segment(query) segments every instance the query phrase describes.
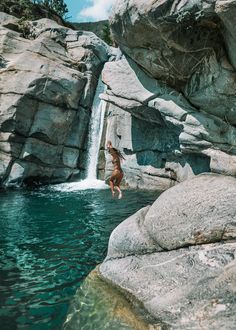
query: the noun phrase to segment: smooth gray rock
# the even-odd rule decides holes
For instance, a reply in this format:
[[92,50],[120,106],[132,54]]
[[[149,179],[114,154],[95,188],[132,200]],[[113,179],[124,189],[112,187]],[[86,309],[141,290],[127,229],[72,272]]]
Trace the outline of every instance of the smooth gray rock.
[[208,153],[211,158],[211,162],[210,167],[211,167],[213,172],[217,173],[221,173],[226,175],[230,175],[231,176],[236,177],[236,156],[231,156],[226,153],[216,150],[214,151],[210,150],[205,151]]
[[[149,210],[143,209],[133,216],[119,225],[112,234],[110,239],[108,251],[108,259],[116,256],[116,250],[120,253],[119,257],[126,257],[125,252],[122,256],[121,247],[122,245],[129,255],[144,254],[149,252],[148,248],[154,244],[156,251],[165,250],[172,250],[187,246],[231,239],[236,239],[236,179],[222,175],[212,174],[203,174],[191,179],[183,182],[165,191],[156,201]],[[129,240],[132,241],[133,234],[138,232],[145,236],[149,240],[146,245],[148,249],[142,244],[134,244],[130,245]],[[139,251],[142,246],[142,252]],[[139,220],[140,216],[143,219]]]
[[[221,118],[210,114],[201,109],[199,110],[192,106],[182,94],[150,77],[134,64],[132,60],[124,58],[116,62],[106,63],[103,73],[103,80],[109,89],[100,97],[108,102],[108,112],[106,120],[107,126],[106,140],[111,140],[116,147],[122,151],[126,159],[122,164],[125,174],[124,183],[133,188],[156,189],[164,190],[175,184],[202,172],[215,172],[235,176],[236,128]],[[107,155],[105,177],[110,175],[112,167],[109,156]]]
[[[163,163],[165,163],[166,153],[170,148],[170,144],[174,150],[175,148],[175,142],[172,131],[162,129],[161,127],[147,121],[143,121],[133,116],[129,113],[119,108],[114,105],[110,105],[108,111],[108,115],[106,119],[106,141],[111,140],[116,148],[122,151],[125,158],[121,164],[125,174],[123,182],[127,185],[132,188],[155,190],[163,191],[175,184],[176,178],[172,178],[172,173],[164,168]],[[113,168],[110,155],[106,153],[105,179],[109,177]]]
[[17,31],[18,29],[18,25],[19,19],[15,17],[4,12],[0,12],[0,23],[3,27],[12,29]]
[[156,323],[164,323],[168,329],[176,329],[180,330],[184,329],[193,330],[203,329],[210,330],[220,329],[229,330],[234,330],[236,321],[235,310],[235,298],[236,280],[235,276],[236,268],[235,256],[236,250],[236,243],[216,244],[210,244],[187,248],[168,252],[154,253],[147,255],[131,256],[120,259],[109,260],[102,264],[100,271],[103,277],[110,283],[116,286],[124,292],[127,292],[126,296],[131,295],[142,302],[144,309],[156,318]]
[[236,67],[236,35],[236,1],[234,0],[217,0],[216,3],[215,10],[216,12],[219,16],[223,23],[225,27],[225,40],[227,47],[228,52],[231,62],[233,65],[236,70]]
[[132,1],[118,0],[114,6],[110,21],[113,36],[123,52],[131,58],[153,77],[182,92],[192,104],[208,113],[212,114],[223,119],[230,124],[236,125],[235,65],[236,61],[235,56],[236,39],[235,34],[235,20],[236,0],[204,1],[195,0],[187,1],[183,0],[177,1],[168,0],[158,1],[144,1],[136,0]]
[[0,144],[1,165],[0,172],[0,185],[13,185],[25,182],[58,182],[67,180],[71,175],[77,174],[81,155],[86,139],[90,117],[90,111],[99,75],[103,65],[109,57],[109,47],[92,33],[71,30],[61,26],[49,19],[43,19],[28,23],[29,39],[23,38],[21,34],[12,30],[12,25],[5,25],[10,20],[17,24],[18,20],[0,13],[0,131],[5,135]]
[[[214,12],[214,1],[211,2],[211,6],[205,7],[207,1],[172,1],[168,0],[164,1],[141,1],[139,0],[131,1],[120,0],[115,3],[110,21],[113,34],[118,44],[121,45],[122,50],[148,71],[156,78],[163,78],[170,82],[181,83],[190,77],[195,67],[210,50],[214,51],[216,41],[218,36],[214,28],[214,24],[217,24],[217,18]],[[213,24],[209,32],[210,35],[206,34],[206,27],[200,22],[204,19],[209,19],[212,14]],[[201,43],[205,44],[208,42],[207,47],[203,48]],[[190,50],[191,57],[187,57]]]
[[100,271],[103,278],[126,292],[140,301],[148,312],[160,322],[165,323],[171,329],[234,329],[236,320],[235,313],[235,300],[234,295],[236,287],[235,267],[236,247],[236,178],[213,174],[203,174],[179,184],[163,193],[153,205],[142,209],[119,225],[113,232],[109,240],[108,255],[100,267]]
[[30,30],[30,36],[34,38],[36,38],[41,34],[49,30],[52,35],[56,30],[64,32],[66,35],[66,31],[70,30],[69,29],[60,25],[55,21],[47,18],[43,18],[38,20],[28,22],[28,27]]
[[222,240],[232,239],[236,239],[236,179],[229,177],[213,175],[201,175],[186,181],[163,193],[153,205],[146,216],[144,225],[147,230],[150,237],[160,246],[165,250],[171,250],[186,246],[198,244],[209,243]]
[[[157,80],[153,79],[143,72],[135,62],[128,58],[125,58],[118,61],[106,63],[104,68],[102,77],[107,85],[117,97],[121,97],[125,99],[129,99],[134,100],[138,102],[147,104],[148,100],[153,98],[165,90],[167,87],[160,85]],[[124,82],[128,81],[128,89],[124,89]],[[114,71],[117,74],[114,78]]]

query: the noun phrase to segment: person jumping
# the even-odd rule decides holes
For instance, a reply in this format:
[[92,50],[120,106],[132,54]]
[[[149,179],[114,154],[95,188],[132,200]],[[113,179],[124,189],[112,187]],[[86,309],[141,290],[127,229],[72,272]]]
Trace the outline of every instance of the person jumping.
[[121,152],[112,146],[112,142],[108,140],[107,144],[107,148],[112,157],[112,163],[114,167],[114,169],[109,180],[109,182],[113,198],[115,196],[115,192],[114,189],[118,189],[117,190],[119,193],[118,198],[121,199],[122,197],[122,192],[120,188],[120,184],[124,175],[123,171],[121,167],[121,159],[126,159],[122,156]]

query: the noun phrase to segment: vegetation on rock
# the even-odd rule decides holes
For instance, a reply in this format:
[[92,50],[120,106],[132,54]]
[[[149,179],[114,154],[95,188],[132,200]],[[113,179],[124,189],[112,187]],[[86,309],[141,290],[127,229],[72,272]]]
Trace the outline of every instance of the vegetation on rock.
[[64,0],[37,0],[32,2],[37,3],[40,5],[55,11],[58,15],[62,17],[67,13],[68,13],[68,9],[66,4],[65,4]]
[[74,30],[81,30],[90,31],[96,34],[100,38],[105,41],[109,45],[113,45],[114,42],[111,36],[110,27],[108,21],[106,20],[95,22],[87,22],[71,23],[67,21],[68,17],[66,14],[68,13],[68,9],[66,4],[64,0],[4,0],[4,2],[0,2],[0,12],[4,12],[13,16],[20,18],[18,30],[22,33],[24,37],[28,38],[29,31],[28,22],[30,21],[37,20],[43,18],[47,18],[51,19],[55,21],[59,24],[70,28]]
[[114,41],[112,37],[109,23],[107,21],[106,25],[105,23],[104,26],[102,30],[102,38],[107,44],[112,46],[114,43]]
[[44,17],[56,20],[59,24],[63,21],[62,19],[68,11],[67,6],[64,2],[64,0],[6,0],[2,3],[0,3],[0,11],[5,12],[9,14],[20,18],[23,20],[32,20],[39,19]]

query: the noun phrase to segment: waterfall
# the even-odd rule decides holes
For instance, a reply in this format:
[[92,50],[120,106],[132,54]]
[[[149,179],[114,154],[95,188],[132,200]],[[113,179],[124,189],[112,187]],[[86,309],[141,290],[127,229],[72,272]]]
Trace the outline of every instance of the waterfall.
[[102,135],[104,118],[106,105],[106,101],[100,100],[99,95],[105,91],[105,87],[100,77],[97,87],[92,107],[91,119],[90,123],[88,143],[88,153],[87,160],[86,179],[89,180],[96,180],[97,174],[97,170],[98,158],[101,140]]
[[89,128],[88,141],[88,149],[86,169],[86,177],[84,180],[77,182],[67,183],[56,185],[54,185],[53,190],[66,191],[83,190],[90,189],[104,189],[109,187],[102,181],[97,179],[97,171],[98,159],[103,128],[104,119],[106,104],[106,102],[100,99],[99,96],[101,93],[105,92],[105,86],[102,81],[100,76],[98,83],[95,94],[91,111],[91,116]]

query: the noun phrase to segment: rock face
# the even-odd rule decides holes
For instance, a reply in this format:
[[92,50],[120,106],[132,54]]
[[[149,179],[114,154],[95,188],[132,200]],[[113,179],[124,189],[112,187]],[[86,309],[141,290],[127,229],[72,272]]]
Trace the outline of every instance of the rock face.
[[[182,181],[196,174],[209,171],[236,176],[236,104],[235,37],[235,19],[236,1],[183,1],[145,1],[131,1],[119,0],[115,4],[110,22],[114,37],[124,54],[119,61],[106,64],[103,74],[103,80],[108,86],[107,94],[102,97],[109,102],[107,139],[111,139],[114,145],[123,150],[127,160],[123,164],[126,174],[126,183],[132,187],[165,188]],[[111,168],[108,158],[106,168],[107,176]]]
[[236,322],[235,310],[236,270],[236,179],[230,177],[214,174],[205,174],[183,182],[163,193],[152,206],[142,209],[119,225],[113,232],[110,238],[107,258],[100,267],[101,275],[107,280],[136,298],[143,303],[144,308],[159,322],[166,324],[168,328],[179,329],[234,329]]
[[103,21],[91,22],[81,22],[71,23],[77,31],[78,30],[88,31],[92,32],[100,38],[103,39],[104,37],[104,30],[107,26],[109,23],[109,21],[107,20],[101,20]]
[[9,185],[35,181],[48,182],[61,182],[78,173],[84,148],[90,116],[90,109],[98,79],[103,65],[109,55],[109,47],[91,32],[74,31],[59,25],[55,22],[48,19],[42,19],[28,23],[27,30],[28,40],[19,32],[15,32],[19,20],[1,12],[0,17],[0,107],[0,184]]

